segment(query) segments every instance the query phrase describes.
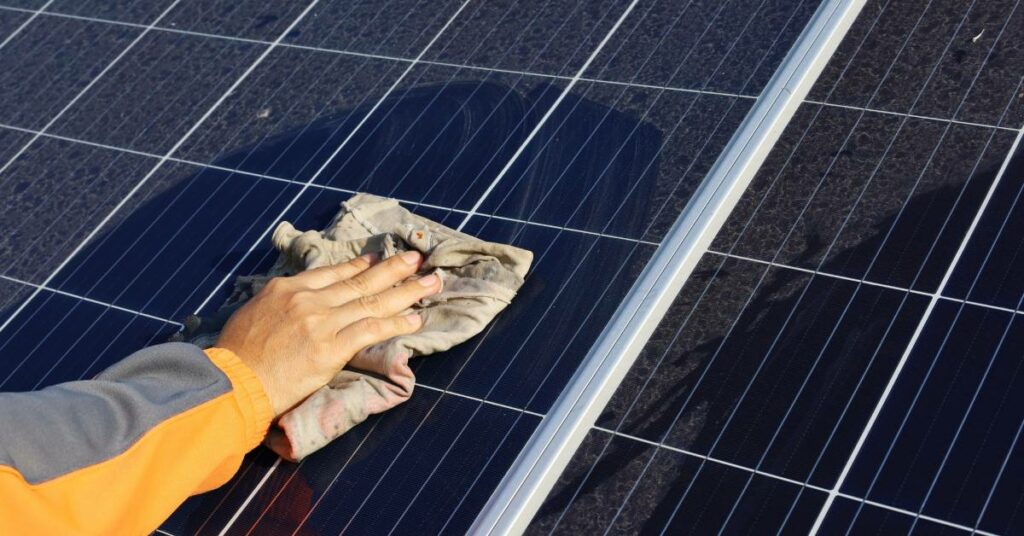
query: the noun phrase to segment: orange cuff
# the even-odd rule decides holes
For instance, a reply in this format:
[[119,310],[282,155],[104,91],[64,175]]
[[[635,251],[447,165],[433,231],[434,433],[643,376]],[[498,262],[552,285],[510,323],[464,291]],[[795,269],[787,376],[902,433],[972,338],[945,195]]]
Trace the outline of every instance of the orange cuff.
[[239,359],[237,355],[230,351],[222,348],[208,348],[205,353],[214,365],[226,375],[232,384],[234,393],[245,422],[246,436],[246,449],[250,450],[260,444],[263,440],[274,416],[272,406],[261,382],[254,372]]

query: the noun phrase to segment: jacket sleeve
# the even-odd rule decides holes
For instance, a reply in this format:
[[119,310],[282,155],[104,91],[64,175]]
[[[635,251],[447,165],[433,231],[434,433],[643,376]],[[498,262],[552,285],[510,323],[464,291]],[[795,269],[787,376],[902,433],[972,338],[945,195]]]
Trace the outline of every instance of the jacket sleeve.
[[272,418],[272,409],[258,378],[232,352],[215,348],[204,351],[186,343],[167,343],[138,351],[91,380],[60,384],[35,392],[0,394],[0,534],[146,534],[157,528],[188,496],[221,486],[236,472],[245,453],[261,442]]

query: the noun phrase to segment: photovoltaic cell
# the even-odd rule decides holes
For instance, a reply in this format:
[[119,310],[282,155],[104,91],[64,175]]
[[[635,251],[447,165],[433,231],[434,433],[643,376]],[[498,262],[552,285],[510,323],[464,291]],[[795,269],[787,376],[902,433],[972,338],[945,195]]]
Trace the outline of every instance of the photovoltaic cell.
[[497,2],[485,2],[455,21],[425,56],[426,60],[565,76],[571,76],[579,70],[609,32],[630,2],[623,0],[602,0],[584,3],[574,2],[548,2],[537,0],[522,2],[504,0]]
[[[963,120],[985,124],[1019,126],[1024,119],[1024,104],[1016,102],[1001,121],[1004,109],[1013,98],[1020,73],[1014,66],[1022,61],[1024,53],[1017,38],[1024,29],[1024,13],[1015,0],[1003,0],[996,2],[933,2],[909,1],[889,3],[884,16],[868,32],[869,24],[854,27],[808,97],[812,100],[852,106],[869,106],[881,110]],[[915,25],[922,30],[909,35],[907,31]],[[905,51],[894,59],[893,51],[901,48]],[[914,102],[917,91],[924,93]],[[1005,25],[1001,40],[999,30]],[[882,80],[891,65],[892,71]],[[878,96],[871,97],[877,88]],[[841,76],[843,82],[835,85]],[[946,53],[938,56],[948,46]]]
[[[408,59],[417,57],[459,10],[463,3],[456,0],[425,1],[421,0],[386,0],[382,2],[319,2],[312,10],[296,27],[294,32],[286,37],[286,42],[299,45]],[[484,4],[468,4],[459,15],[466,16],[484,8]]]
[[[53,0],[46,8],[46,12],[56,12],[79,16],[140,24],[148,24],[170,6],[173,0],[150,0],[146,1],[132,0]],[[37,2],[39,8],[46,3],[45,0]]]
[[8,279],[0,279],[0,312],[8,312],[31,292],[31,287]]
[[1019,310],[1021,297],[1024,293],[1024,270],[1020,257],[1018,237],[1022,227],[1020,204],[1021,177],[1024,177],[1024,152],[1019,149],[1007,167],[1004,180],[999,186],[972,239],[968,244],[958,265],[945,291],[948,296]]
[[[1021,465],[1020,381],[1016,355],[1021,291],[1015,281],[1021,156],[1009,159],[1020,138],[1022,77],[1003,62],[1021,51],[1019,3],[869,2],[676,300],[531,524],[532,533],[612,531],[678,533],[742,532],[895,533],[1013,533],[1019,531],[1019,482],[1009,475]],[[695,469],[667,472],[664,460],[676,458]],[[740,472],[734,484],[719,475]],[[763,500],[765,480],[774,487]]]
[[13,34],[15,30],[25,23],[29,18],[31,14],[11,11],[6,11],[4,12],[0,12],[0,42],[2,42]]
[[[50,138],[45,138],[31,145],[7,166],[0,180],[1,211],[0,224],[7,230],[0,239],[0,249],[3,253],[3,274],[34,283],[41,283],[127,193],[135,183],[154,163],[152,159],[138,155]],[[20,141],[27,142],[28,135],[16,133]]]
[[36,10],[42,7],[46,4],[46,0],[11,0],[4,3],[3,5],[15,8]]
[[268,1],[262,0],[199,0],[184,2],[170,12],[163,26],[197,32],[271,41],[281,34],[302,12],[307,3],[282,0]]
[[[146,152],[163,154],[175,144],[257,56],[261,50],[257,45],[226,40],[217,40],[181,34],[151,32],[144,36],[137,45],[52,127],[54,134]],[[87,23],[102,28],[100,23]]]
[[[706,90],[755,96],[759,94],[792,43],[819,4],[813,1],[749,1],[676,3],[670,2],[655,2],[644,17],[627,20],[622,28],[597,58],[596,65],[606,65],[599,73],[587,73],[596,78],[637,84]],[[757,22],[751,25],[751,15]]]
[[180,319],[200,306],[208,295],[217,289],[221,278],[219,271],[228,268],[239,259],[239,249],[254,241],[265,228],[273,224],[277,215],[300,188],[293,184],[276,181],[257,181],[248,176],[182,164],[163,167],[134,198],[124,217],[107,223],[100,238],[90,243],[50,284],[55,288],[89,298],[173,319]]
[[840,497],[835,503],[821,528],[821,532],[827,534],[841,533],[860,534],[904,534],[912,531],[940,536],[951,536],[962,535],[966,533],[961,529],[930,520],[921,519],[917,520],[901,512],[894,511],[877,505],[863,504],[858,501]]
[[66,105],[122,50],[141,32],[135,28],[97,24],[66,18],[38,17],[20,32],[12,37],[0,51],[0,123],[19,127],[37,129],[43,126]]

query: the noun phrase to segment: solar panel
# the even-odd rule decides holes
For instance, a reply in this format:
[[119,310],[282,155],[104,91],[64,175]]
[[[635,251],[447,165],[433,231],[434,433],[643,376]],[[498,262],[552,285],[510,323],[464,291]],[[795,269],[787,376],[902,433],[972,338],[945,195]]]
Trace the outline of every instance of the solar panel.
[[[82,2],[0,0],[0,195],[4,199],[0,315],[0,390],[22,390],[91,376],[137,348],[165,340],[186,313],[217,308],[235,275],[264,271],[274,259],[265,234],[281,218],[304,228],[321,227],[354,190],[397,197],[418,213],[489,240],[515,243],[538,253],[520,297],[485,333],[452,351],[416,362],[418,391],[409,403],[367,422],[300,464],[284,464],[262,449],[251,453],[230,484],[186,503],[161,530],[169,534],[267,532],[462,532],[467,530],[559,396],[814,14],[818,1],[387,2]],[[722,529],[821,530],[1018,531],[1015,506],[1020,424],[1014,345],[1018,304],[1013,217],[1021,163],[999,171],[1019,136],[1022,9],[1007,3],[873,2],[863,13],[535,519],[530,531],[645,530],[703,533]],[[1000,185],[951,273],[948,269],[997,178]]]
[[1022,292],[1016,274],[1018,240],[1014,237],[1024,158],[1020,145],[1024,112],[1022,72],[1004,67],[1020,59],[1024,12],[1014,3],[882,2],[867,5],[649,342],[532,522],[529,533],[614,531],[701,534],[715,532],[998,534],[1019,532],[1020,479],[1012,476],[1022,462],[1018,322]]

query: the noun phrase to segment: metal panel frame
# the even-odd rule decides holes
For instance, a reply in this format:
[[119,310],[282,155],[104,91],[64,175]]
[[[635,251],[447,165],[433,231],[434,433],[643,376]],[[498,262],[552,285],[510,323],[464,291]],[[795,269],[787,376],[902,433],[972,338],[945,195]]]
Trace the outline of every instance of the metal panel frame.
[[865,0],[826,0],[817,10],[723,152],[672,227],[562,393],[542,421],[476,519],[470,531],[474,534],[503,535],[523,532],[605,406],[763,162],[865,4]]

